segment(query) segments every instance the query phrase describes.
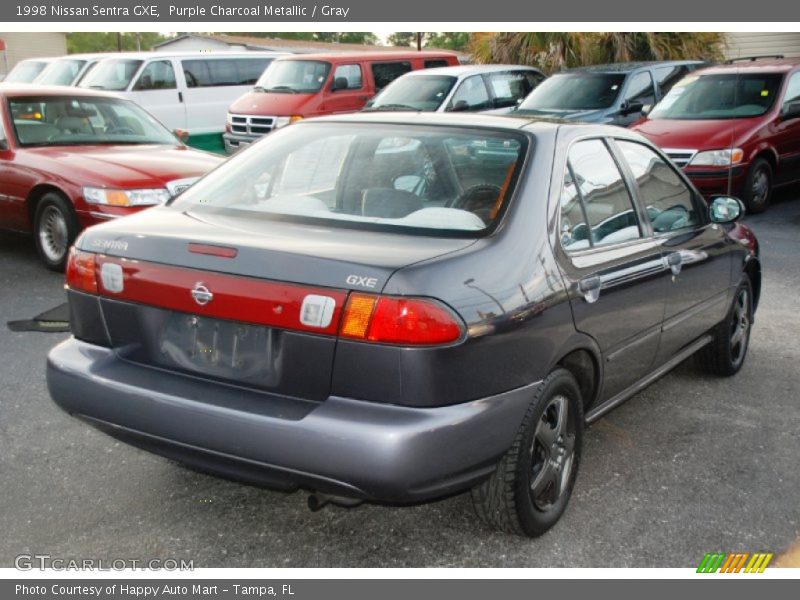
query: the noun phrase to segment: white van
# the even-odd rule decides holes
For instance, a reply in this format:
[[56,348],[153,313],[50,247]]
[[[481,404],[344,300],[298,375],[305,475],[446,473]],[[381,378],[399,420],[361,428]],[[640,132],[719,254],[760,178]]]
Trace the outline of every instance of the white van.
[[41,85],[54,85],[73,86],[78,84],[83,76],[100,61],[106,58],[115,55],[108,53],[89,53],[87,54],[73,54],[58,58],[52,60],[33,81],[34,84]]
[[221,137],[226,123],[227,108],[233,101],[251,88],[272,60],[287,53],[250,51],[246,52],[209,52],[162,53],[158,52],[120,53],[98,62],[79,82],[78,87],[113,91],[139,104],[170,129],[186,130],[189,134],[188,143],[197,148],[218,152],[225,152]]

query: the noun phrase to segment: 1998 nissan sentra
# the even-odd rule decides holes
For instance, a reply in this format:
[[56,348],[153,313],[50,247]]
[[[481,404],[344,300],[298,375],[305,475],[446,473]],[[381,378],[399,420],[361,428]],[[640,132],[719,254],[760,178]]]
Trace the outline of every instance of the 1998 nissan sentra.
[[744,361],[761,284],[756,239],[739,224],[739,242],[726,232],[742,210],[737,199],[720,197],[707,206],[682,173],[640,135],[618,128],[472,115],[365,114],[302,122],[277,132],[227,162],[168,205],[87,230],[76,243],[66,272],[74,337],[55,347],[48,357],[50,394],[63,409],[120,439],[211,472],[280,489],[313,490],[315,500],[416,502],[471,488],[479,516],[503,530],[537,536],[553,525],[566,507],[577,473],[584,427],[692,354],[711,372],[732,376]]

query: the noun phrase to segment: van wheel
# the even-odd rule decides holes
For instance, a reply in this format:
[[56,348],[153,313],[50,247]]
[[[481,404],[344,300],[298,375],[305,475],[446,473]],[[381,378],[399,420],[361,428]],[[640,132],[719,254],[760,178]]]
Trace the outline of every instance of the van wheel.
[[47,268],[56,271],[63,271],[65,266],[68,252],[77,235],[79,227],[75,213],[69,201],[58,192],[50,192],[43,195],[37,205],[34,218],[34,233],[36,248],[41,259]]
[[753,297],[752,288],[749,279],[745,276],[737,288],[732,305],[726,318],[714,328],[712,341],[697,353],[696,360],[701,369],[709,373],[722,376],[732,376],[740,370],[744,363],[749,343],[753,317]]
[[766,210],[770,203],[772,192],[773,175],[771,166],[768,161],[762,158],[758,158],[751,165],[744,183],[742,191],[742,199],[749,213],[760,213]]
[[582,446],[583,422],[582,400],[578,384],[570,372],[560,367],[546,377],[532,400],[511,447],[500,461],[491,477],[471,491],[473,504],[478,515],[485,523],[505,532],[532,537],[542,535],[556,523],[563,513],[570,498],[578,470]]

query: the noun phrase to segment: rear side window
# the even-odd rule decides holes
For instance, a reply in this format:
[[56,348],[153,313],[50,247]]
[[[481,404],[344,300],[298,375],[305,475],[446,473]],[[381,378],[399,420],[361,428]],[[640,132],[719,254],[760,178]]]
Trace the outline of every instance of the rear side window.
[[561,201],[561,239],[563,247],[569,251],[624,242],[641,238],[641,230],[632,199],[621,172],[604,142],[600,140],[587,140],[575,143],[569,152]]
[[[381,90],[394,80],[406,73],[412,70],[411,62],[401,61],[399,62],[373,63],[371,66],[373,78],[374,79],[376,91]],[[435,65],[428,65],[428,61],[426,61],[426,69]],[[446,66],[446,62],[443,64],[434,66]]]
[[688,65],[674,65],[676,66],[657,67],[654,71],[656,82],[661,92],[662,97],[668,93],[673,86],[690,72]]
[[637,182],[640,199],[646,210],[655,232],[662,233],[697,226],[700,222],[697,210],[694,204],[692,191],[662,157],[646,146],[633,142],[617,140],[618,145]]
[[174,69],[170,61],[164,60],[151,62],[145,67],[140,75],[138,80],[134,87],[134,91],[143,91],[165,89],[172,89],[176,88],[176,82]]
[[488,92],[482,76],[476,75],[467,78],[459,85],[452,98],[447,110],[456,111],[472,111],[483,110],[493,107]]
[[271,59],[243,59],[186,60],[182,62],[186,83],[188,88],[203,87],[215,87],[245,85],[254,85],[269,63]]
[[341,65],[337,66],[334,75],[334,82],[341,80],[346,80],[348,86],[339,88],[340,89],[346,89],[350,90],[359,89],[362,87],[362,74],[360,65],[356,64],[350,64],[348,65]]

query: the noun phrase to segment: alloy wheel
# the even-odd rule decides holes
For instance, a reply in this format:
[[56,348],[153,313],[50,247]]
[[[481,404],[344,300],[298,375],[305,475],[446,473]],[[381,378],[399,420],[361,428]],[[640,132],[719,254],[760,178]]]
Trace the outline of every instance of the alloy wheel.
[[750,297],[747,289],[740,289],[737,295],[733,309],[731,328],[730,341],[731,361],[738,366],[744,358],[748,343],[750,328]]
[[54,206],[50,206],[46,208],[41,216],[38,234],[41,248],[47,260],[56,263],[60,262],[63,258],[67,250],[68,238],[68,229],[65,217],[59,209]]
[[552,398],[544,410],[535,430],[531,451],[530,497],[535,507],[541,511],[550,510],[566,491],[574,463],[575,431],[569,420],[569,401],[563,394]]

